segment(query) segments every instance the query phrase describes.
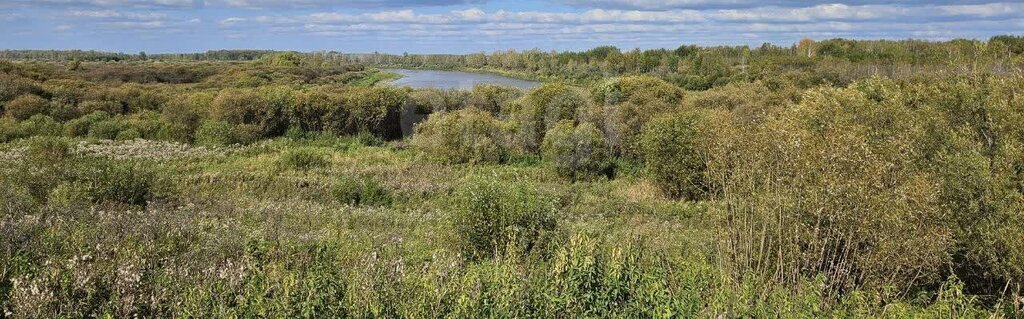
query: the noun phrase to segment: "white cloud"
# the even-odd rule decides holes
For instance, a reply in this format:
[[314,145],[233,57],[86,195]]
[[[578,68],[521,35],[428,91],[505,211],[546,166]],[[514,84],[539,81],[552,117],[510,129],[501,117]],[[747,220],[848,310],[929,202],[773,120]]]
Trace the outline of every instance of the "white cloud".
[[113,7],[192,7],[202,5],[203,0],[0,0],[0,4],[14,4],[28,6],[53,6],[57,7],[76,6]]
[[701,23],[781,23],[848,22],[891,21],[895,22],[924,21],[931,19],[957,19],[968,20],[1004,16],[1014,12],[1024,11],[1024,4],[938,6],[933,7],[921,6],[867,5],[853,6],[842,4],[828,4],[799,8],[783,8],[777,7],[744,9],[689,10],[654,11],[593,9],[580,12],[549,12],[531,11],[517,12],[501,10],[489,13],[476,8],[436,14],[421,14],[411,9],[360,14],[350,14],[334,12],[323,12],[300,16],[276,16],[232,17],[221,20],[221,24],[227,26],[241,25],[247,23],[251,25],[312,24],[340,25],[359,24],[400,24],[411,25],[434,24],[458,24],[477,25],[487,23],[525,23],[571,25],[610,24],[689,25]]
[[[801,37],[896,38],[912,37],[930,39],[958,37],[982,37],[1019,30],[1024,26],[1024,2],[976,3],[983,0],[939,0],[940,4],[900,1],[895,4],[875,0],[825,1],[771,0],[764,2],[749,0],[716,1],[704,0],[542,0],[596,4],[588,8],[573,10],[514,10],[507,6],[496,6],[492,9],[457,7],[448,10],[426,9],[422,6],[487,1],[483,0],[81,0],[0,0],[0,5],[15,3],[14,10],[0,12],[0,21],[15,27],[21,24],[6,22],[16,18],[49,23],[44,27],[59,31],[104,34],[116,39],[122,33],[148,36],[178,32],[217,44],[316,43],[316,37],[334,37],[351,41],[324,40],[325,46],[341,43],[396,43],[394,47],[402,47],[407,43],[454,43],[463,48],[488,42],[498,47],[583,46],[593,44],[674,46],[680,43],[754,43],[758,41],[789,42]],[[18,11],[31,5],[51,7]],[[253,42],[230,41],[245,38]]]
[[578,43],[617,44],[628,43],[645,44],[678,43],[714,39],[721,44],[726,37],[733,42],[793,40],[806,36],[817,38],[844,37],[907,38],[939,39],[1000,29],[1024,19],[1005,15],[1004,10],[1024,10],[1023,4],[933,6],[821,4],[803,7],[762,7],[743,9],[714,9],[704,10],[684,9],[663,11],[596,9],[574,12],[516,11],[501,10],[485,11],[477,8],[439,13],[423,13],[416,10],[389,10],[359,14],[328,11],[304,15],[258,16],[242,16],[226,18],[219,22],[226,32],[267,32],[373,41],[395,41],[423,43],[467,41],[471,43],[494,42],[524,45],[532,43]]
[[168,15],[159,13],[149,13],[127,12],[108,10],[78,10],[66,12],[69,17],[83,18],[104,19],[125,20],[141,20],[146,21],[166,19]]
[[961,5],[984,4],[994,2],[990,0],[931,0],[926,2],[918,0],[847,0],[843,1],[833,0],[560,0],[560,2],[572,5],[594,8],[634,9],[651,10],[694,9],[702,10],[715,9],[740,9],[774,7],[802,7],[840,3],[851,5],[953,5]]
[[151,30],[156,31],[167,31],[171,32],[196,26],[202,22],[200,18],[184,17],[173,17],[166,14],[142,11],[94,10],[71,10],[62,14],[79,26],[76,30],[88,27],[117,32],[130,32]]

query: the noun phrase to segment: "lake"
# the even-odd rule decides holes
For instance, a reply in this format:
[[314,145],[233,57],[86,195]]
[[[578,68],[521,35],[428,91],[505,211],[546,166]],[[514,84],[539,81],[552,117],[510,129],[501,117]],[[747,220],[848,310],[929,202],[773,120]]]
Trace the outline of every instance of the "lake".
[[483,84],[494,84],[515,87],[524,90],[528,90],[540,86],[540,82],[517,79],[493,74],[452,71],[422,70],[396,69],[386,69],[385,71],[401,74],[402,78],[392,81],[392,84],[398,86],[406,86],[414,88],[459,89],[472,89],[474,85]]

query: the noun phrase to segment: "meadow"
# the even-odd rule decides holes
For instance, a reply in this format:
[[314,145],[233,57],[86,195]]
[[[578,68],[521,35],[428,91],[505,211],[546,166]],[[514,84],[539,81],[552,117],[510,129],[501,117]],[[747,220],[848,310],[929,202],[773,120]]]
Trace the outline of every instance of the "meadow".
[[[587,52],[507,52],[478,56],[401,56],[225,50],[191,55],[134,55],[71,51],[3,51],[0,60],[0,318],[141,317],[297,317],[422,318],[536,317],[695,318],[833,317],[854,318],[1020,318],[1024,309],[1024,38],[1007,36],[984,41],[809,41],[789,47],[681,47],[676,50],[626,51],[601,47]],[[469,90],[408,89],[389,85],[388,67],[482,70],[545,81],[533,91],[484,84]],[[408,134],[408,119],[426,118]]]

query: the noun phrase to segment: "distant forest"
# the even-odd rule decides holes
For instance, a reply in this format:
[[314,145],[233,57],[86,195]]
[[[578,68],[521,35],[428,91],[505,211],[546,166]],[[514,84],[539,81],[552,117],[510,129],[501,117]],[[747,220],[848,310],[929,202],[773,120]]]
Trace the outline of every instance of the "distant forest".
[[73,50],[0,50],[0,59],[11,60],[132,62],[153,60],[166,61],[250,61],[287,53],[302,61],[304,67],[347,65],[356,64],[416,68],[478,70],[497,72],[524,78],[567,80],[581,82],[594,82],[606,77],[626,75],[654,75],[688,90],[703,90],[737,81],[751,81],[797,70],[815,70],[815,76],[795,80],[847,84],[863,76],[876,75],[900,78],[922,73],[969,71],[966,69],[987,68],[994,72],[1005,72],[1022,64],[1020,55],[1024,54],[1024,36],[1000,35],[986,41],[961,39],[940,42],[919,40],[862,40],[832,39],[820,41],[804,39],[788,47],[766,43],[758,47],[740,46],[709,46],[683,45],[675,49],[632,50],[626,51],[613,46],[603,46],[580,52],[563,52],[534,50],[518,51],[514,50],[460,55],[450,54],[418,54],[346,53],[331,51],[305,52],[261,50],[219,50],[196,53],[135,54]]

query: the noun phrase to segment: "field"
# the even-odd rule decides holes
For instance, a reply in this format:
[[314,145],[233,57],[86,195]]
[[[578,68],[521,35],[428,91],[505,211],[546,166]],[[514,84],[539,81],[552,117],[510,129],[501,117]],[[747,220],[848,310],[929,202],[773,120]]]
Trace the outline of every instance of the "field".
[[[99,317],[470,317],[690,317],[1017,318],[1024,316],[1024,43],[1019,37],[998,37],[988,41],[902,42],[833,40],[784,48],[681,47],[677,50],[497,53],[491,56],[401,56],[271,52],[211,52],[205,55],[140,56],[91,52],[4,51],[0,56],[0,193],[0,318]],[[546,82],[532,91],[485,85],[466,91],[397,88],[383,83],[395,76],[378,70],[387,67],[487,70]],[[403,133],[403,120],[430,114],[411,135]]]

